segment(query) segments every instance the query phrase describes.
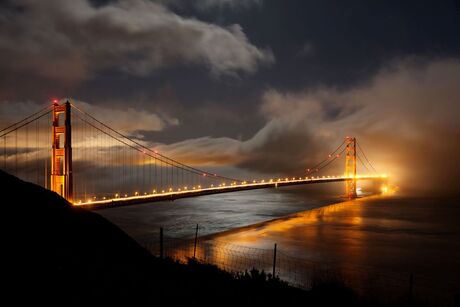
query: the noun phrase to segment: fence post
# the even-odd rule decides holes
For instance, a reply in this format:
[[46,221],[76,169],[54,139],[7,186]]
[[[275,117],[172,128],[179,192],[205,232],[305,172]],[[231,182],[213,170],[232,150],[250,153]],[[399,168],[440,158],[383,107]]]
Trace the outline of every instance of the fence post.
[[163,259],[164,257],[163,241],[163,229],[164,228],[160,227],[160,259]]
[[196,254],[197,241],[198,229],[198,223],[196,226],[195,240],[194,243],[194,250],[193,257],[195,260]]
[[413,298],[413,283],[414,285],[413,278],[413,273],[410,274],[409,283],[409,294],[408,298],[409,302],[409,305],[412,306]]
[[274,247],[274,252],[273,267],[273,274],[272,278],[274,279],[276,275],[275,276],[276,268],[276,263],[277,245],[275,242]]

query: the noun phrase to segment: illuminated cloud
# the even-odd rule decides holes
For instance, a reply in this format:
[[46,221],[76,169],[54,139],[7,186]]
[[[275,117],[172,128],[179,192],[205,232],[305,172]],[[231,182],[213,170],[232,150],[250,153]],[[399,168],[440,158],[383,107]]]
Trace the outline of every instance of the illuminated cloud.
[[200,21],[193,18],[185,18],[175,14],[161,4],[146,0],[122,0],[96,7],[86,0],[63,1],[55,0],[32,1],[27,0],[8,1],[0,17],[0,65],[2,72],[22,76],[46,78],[64,83],[72,83],[86,79],[105,69],[117,69],[136,75],[144,75],[162,67],[182,65],[204,65],[214,74],[228,74],[232,75],[242,72],[250,73],[256,71],[259,65],[273,62],[274,58],[269,50],[260,49],[249,42],[242,28],[237,24],[224,27]]
[[[348,135],[356,136],[377,169],[393,174],[397,182],[407,188],[413,188],[425,191],[454,191],[459,188],[460,164],[454,157],[460,156],[460,115],[456,110],[460,93],[460,61],[456,59],[448,59],[436,61],[425,61],[418,59],[408,59],[393,62],[375,76],[364,85],[345,90],[339,90],[328,88],[292,93],[282,93],[275,90],[269,90],[264,94],[261,110],[267,121],[264,127],[250,139],[242,142],[231,139],[215,139],[207,138],[201,144],[197,153],[195,139],[164,147],[168,153],[171,148],[175,154],[187,153],[187,159],[193,161],[192,155],[196,153],[199,157],[212,157],[213,161],[226,161],[249,170],[270,173],[302,173],[306,167],[319,160],[338,144]],[[339,174],[343,172],[343,165],[338,165],[329,172]]]
[[[216,168],[232,165],[240,168],[247,172],[280,175],[304,175],[306,168],[321,160],[348,135],[355,136],[378,170],[389,173],[404,189],[415,189],[425,192],[451,192],[459,189],[460,165],[456,158],[460,153],[460,115],[455,111],[458,103],[460,78],[460,61],[456,59],[430,61],[407,59],[393,62],[363,85],[344,90],[339,90],[327,87],[293,93],[268,90],[263,94],[260,110],[266,121],[265,125],[248,140],[242,141],[226,137],[201,137],[170,144],[160,144],[141,135],[142,143],[166,155],[192,165]],[[142,110],[109,108],[76,102],[81,107],[115,129],[134,134],[140,131],[157,131],[175,123],[178,119],[165,120],[157,114]],[[4,102],[0,106],[0,120],[14,119],[40,107],[36,103],[26,102],[13,104]],[[328,169],[328,174],[342,174],[343,162]],[[27,154],[20,149],[20,155]],[[23,147],[22,141],[18,146]]]
[[135,133],[139,131],[160,131],[169,125],[178,125],[178,119],[174,118],[168,118],[162,117],[157,114],[143,110],[135,109],[131,107],[122,108],[122,107],[117,108],[101,106],[78,101],[75,104],[90,114],[94,114],[97,118],[99,120],[118,131],[121,131],[127,133]]
[[[125,133],[134,134],[140,131],[146,132],[151,131],[161,131],[167,126],[174,125],[178,125],[178,119],[162,116],[155,113],[140,109],[135,109],[131,107],[109,107],[91,104],[85,102],[71,100],[74,104],[89,114],[94,114],[99,120],[113,128]],[[3,128],[22,119],[29,115],[34,111],[42,109],[44,105],[29,101],[27,102],[10,102],[4,101],[0,103],[0,118]],[[77,117],[78,111],[75,115]]]
[[234,162],[240,159],[239,152],[240,142],[230,138],[218,138],[203,137],[195,139],[191,139],[169,145],[161,145],[157,146],[158,151],[165,153],[169,156],[191,165],[221,165],[223,166],[236,163]]

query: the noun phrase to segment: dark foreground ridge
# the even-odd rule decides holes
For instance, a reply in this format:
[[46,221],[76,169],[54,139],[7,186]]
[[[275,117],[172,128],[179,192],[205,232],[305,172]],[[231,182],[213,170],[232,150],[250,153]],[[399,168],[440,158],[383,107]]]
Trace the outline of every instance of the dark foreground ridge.
[[71,306],[95,305],[154,306],[217,306],[221,305],[242,306],[331,306],[365,305],[357,300],[353,292],[337,282],[321,282],[310,291],[305,291],[288,286],[280,281],[266,278],[265,274],[254,272],[238,277],[209,265],[199,264],[193,261],[186,265],[154,257],[121,230],[97,214],[71,205],[56,194],[33,184],[26,183],[0,170],[0,181],[2,189],[2,224],[7,226],[3,232],[5,245],[2,249],[7,258],[2,261],[3,294],[0,298],[2,305]]

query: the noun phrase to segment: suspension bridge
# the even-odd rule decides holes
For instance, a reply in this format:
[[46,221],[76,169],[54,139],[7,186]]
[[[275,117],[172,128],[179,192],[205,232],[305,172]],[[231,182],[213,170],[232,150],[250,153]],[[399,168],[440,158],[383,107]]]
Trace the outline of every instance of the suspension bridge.
[[[2,169],[22,179],[40,185],[57,193],[75,205],[91,208],[102,208],[228,192],[266,188],[334,182],[345,182],[345,195],[349,198],[357,197],[357,180],[371,180],[384,183],[387,177],[378,173],[354,137],[346,137],[342,143],[317,164],[308,168],[301,166],[306,171],[300,176],[252,180],[238,179],[204,170],[184,163],[159,152],[141,140],[111,127],[69,100],[55,100],[44,108],[0,130],[0,141],[3,146],[0,163]],[[346,160],[344,174],[339,176],[321,175],[322,171],[342,157]],[[357,163],[366,170],[366,175],[357,175]]]

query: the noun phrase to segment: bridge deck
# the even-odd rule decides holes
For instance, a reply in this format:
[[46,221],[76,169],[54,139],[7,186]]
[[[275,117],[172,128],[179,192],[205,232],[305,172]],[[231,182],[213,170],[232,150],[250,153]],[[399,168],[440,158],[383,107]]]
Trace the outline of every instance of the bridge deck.
[[[110,208],[137,204],[170,200],[216,194],[258,189],[273,188],[309,184],[340,182],[348,181],[354,179],[347,177],[326,177],[322,178],[285,179],[245,183],[240,183],[233,185],[222,186],[169,192],[116,198],[112,199],[98,200],[82,203],[74,203],[74,205],[84,207],[92,210]],[[386,180],[386,176],[379,176],[362,176],[356,177],[356,180]]]

